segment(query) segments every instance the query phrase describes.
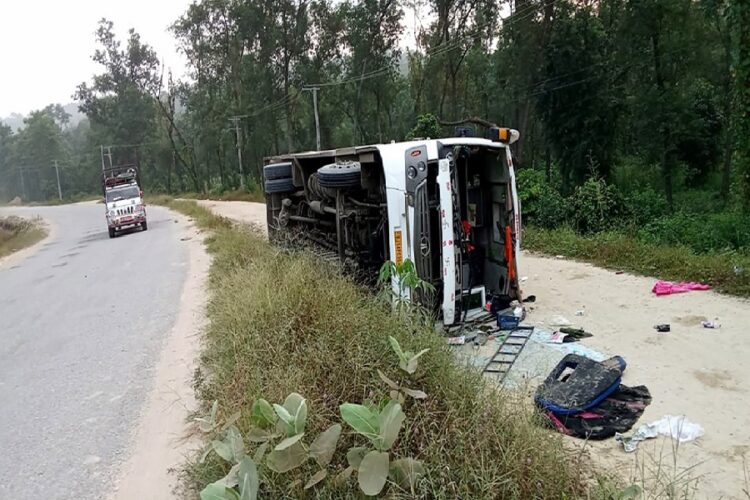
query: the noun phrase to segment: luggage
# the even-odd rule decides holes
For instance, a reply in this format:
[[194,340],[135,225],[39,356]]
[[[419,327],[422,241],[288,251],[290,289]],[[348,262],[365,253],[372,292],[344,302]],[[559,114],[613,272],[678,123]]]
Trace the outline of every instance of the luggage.
[[599,362],[574,354],[568,354],[553,370],[544,382],[536,391],[535,402],[549,425],[564,434],[587,439],[604,439],[612,436],[616,433],[626,432],[635,424],[651,401],[651,395],[645,386],[630,387],[621,385],[621,377],[626,365],[624,360],[618,356]]

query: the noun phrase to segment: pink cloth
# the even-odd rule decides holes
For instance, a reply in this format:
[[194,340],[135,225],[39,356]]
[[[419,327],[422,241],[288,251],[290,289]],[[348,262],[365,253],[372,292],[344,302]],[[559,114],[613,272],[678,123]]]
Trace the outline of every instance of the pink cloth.
[[678,293],[683,293],[694,290],[709,290],[711,289],[710,285],[692,282],[686,282],[676,283],[665,281],[657,281],[652,288],[652,292],[658,296],[667,295]]

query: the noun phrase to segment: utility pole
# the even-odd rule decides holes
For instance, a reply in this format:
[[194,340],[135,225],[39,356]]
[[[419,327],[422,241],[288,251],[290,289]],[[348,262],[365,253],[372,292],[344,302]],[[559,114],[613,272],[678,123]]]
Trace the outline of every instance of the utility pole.
[[59,199],[61,202],[63,199],[61,188],[59,172],[58,164],[58,160],[54,160],[54,165],[56,172],[57,183]]
[[242,158],[242,135],[240,130],[239,123],[241,116],[234,116],[229,119],[234,125],[236,136],[237,151],[239,168],[240,182],[240,188],[244,190],[245,186],[244,177],[243,165]]
[[320,128],[318,108],[317,101],[317,91],[321,89],[318,87],[307,87],[302,89],[304,91],[311,91],[313,96],[314,113],[315,117],[316,131],[316,140],[317,150],[320,151],[321,149]]
[[21,180],[22,188],[23,201],[28,201],[27,199],[25,183],[23,172],[24,170],[23,168],[19,167],[19,172]]

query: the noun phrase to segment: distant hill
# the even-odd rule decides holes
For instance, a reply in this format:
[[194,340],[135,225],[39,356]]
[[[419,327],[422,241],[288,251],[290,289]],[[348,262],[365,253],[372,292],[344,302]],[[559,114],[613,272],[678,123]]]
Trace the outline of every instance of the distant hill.
[[[87,117],[83,113],[79,112],[77,103],[70,103],[63,106],[64,110],[70,115],[70,120],[67,126],[70,128],[77,126],[80,121]],[[0,118],[0,122],[11,127],[11,129],[15,132],[24,126],[23,120],[25,119],[27,115],[23,115],[19,113],[11,113],[9,116]]]

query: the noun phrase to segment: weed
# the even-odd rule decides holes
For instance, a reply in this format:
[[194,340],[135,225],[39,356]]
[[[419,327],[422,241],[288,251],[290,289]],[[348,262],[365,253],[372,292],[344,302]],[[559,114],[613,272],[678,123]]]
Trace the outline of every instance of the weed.
[[[400,359],[394,353],[389,337],[395,338],[404,354],[429,349],[429,355],[419,357],[419,370],[407,378],[426,393],[426,399],[406,399],[401,408],[407,415],[388,453],[392,462],[412,458],[424,464],[424,472],[413,486],[413,496],[428,498],[572,498],[584,494],[584,467],[563,446],[562,438],[541,427],[527,405],[518,405],[512,396],[488,387],[480,373],[457,366],[445,341],[428,321],[408,321],[334,269],[305,252],[287,252],[274,248],[249,229],[236,228],[189,202],[169,205],[190,215],[201,227],[214,227],[208,248],[214,255],[210,278],[211,294],[208,310],[210,320],[201,361],[203,378],[197,393],[208,411],[215,399],[219,401],[219,413],[241,413],[235,427],[246,437],[253,428],[254,403],[262,396],[277,402],[293,391],[305,395],[309,411],[305,433],[320,434],[340,421],[340,406],[346,402],[363,406],[390,399],[390,387],[382,383],[377,370],[398,374]],[[193,488],[199,490],[229,473],[230,465],[212,453],[204,462],[194,461],[188,468]],[[297,498],[303,494],[303,482],[274,472],[264,475],[259,492],[263,498]],[[350,498],[360,495],[359,486],[347,481],[321,481],[316,487],[316,498]],[[396,475],[386,480],[390,497],[412,497],[412,493]],[[341,433],[341,446],[346,449],[362,445],[359,433]],[[340,474],[350,465],[344,456],[334,456],[328,467]],[[297,470],[305,477],[312,477],[321,467],[308,459]],[[403,460],[403,471],[417,470],[415,463]],[[379,416],[385,410],[376,405]],[[392,404],[389,412],[398,413]]]
[[14,252],[32,245],[36,243],[45,237],[47,233],[41,224],[41,220],[37,219],[26,219],[13,216],[7,217],[0,217],[0,258],[8,255]]

